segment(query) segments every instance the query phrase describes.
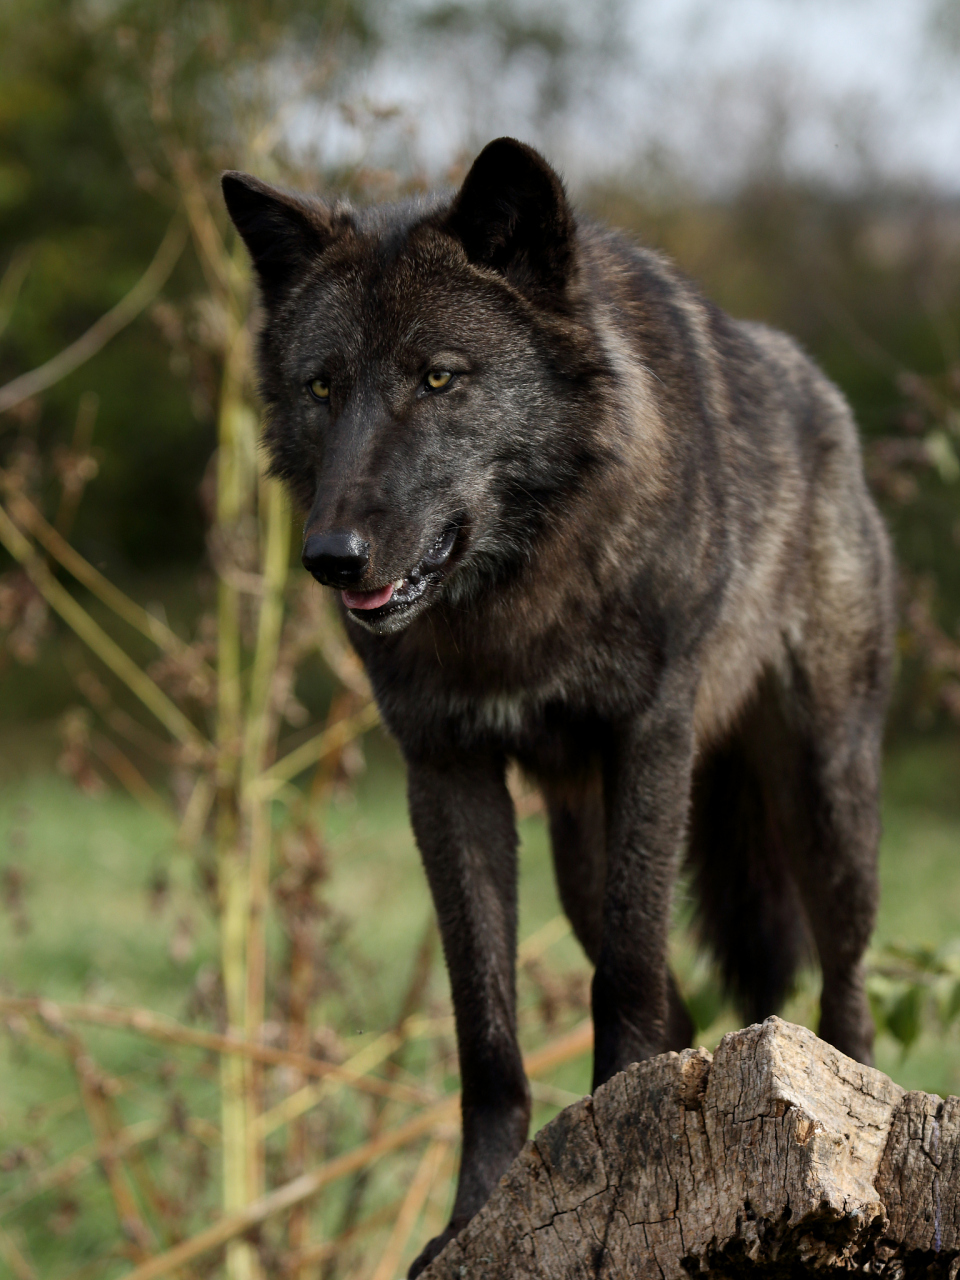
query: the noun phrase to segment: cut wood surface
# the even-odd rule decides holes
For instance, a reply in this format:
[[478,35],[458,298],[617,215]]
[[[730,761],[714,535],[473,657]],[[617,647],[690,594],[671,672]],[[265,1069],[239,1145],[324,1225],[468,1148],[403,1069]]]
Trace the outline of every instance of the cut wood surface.
[[713,1056],[702,1049],[666,1054],[628,1068],[590,1096],[563,1111],[524,1148],[485,1207],[423,1274],[423,1280],[490,1280],[501,1277],[569,1280],[689,1280],[689,1276],[767,1274],[788,1277],[831,1268],[863,1271],[895,1280],[922,1275],[956,1280],[960,1266],[960,1099],[905,1091],[883,1074],[849,1059],[806,1029],[774,1018],[725,1037]]

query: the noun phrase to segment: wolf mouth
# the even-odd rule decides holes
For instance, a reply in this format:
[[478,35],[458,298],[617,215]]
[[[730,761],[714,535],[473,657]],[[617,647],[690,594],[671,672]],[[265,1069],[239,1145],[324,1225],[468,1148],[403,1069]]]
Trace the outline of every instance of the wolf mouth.
[[376,621],[408,608],[422,598],[430,588],[439,585],[448,570],[463,524],[463,517],[459,516],[447,524],[424,557],[403,576],[381,587],[366,592],[343,588],[341,596],[345,608],[355,614],[362,614],[364,621]]

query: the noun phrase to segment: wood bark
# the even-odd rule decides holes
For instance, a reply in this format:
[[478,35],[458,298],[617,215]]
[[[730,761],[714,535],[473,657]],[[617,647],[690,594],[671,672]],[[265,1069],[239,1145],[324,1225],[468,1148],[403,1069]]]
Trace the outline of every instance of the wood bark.
[[849,1059],[806,1029],[774,1018],[725,1037],[713,1056],[701,1049],[670,1053],[633,1066],[555,1118],[528,1143],[484,1208],[423,1274],[423,1280],[533,1280],[688,1280],[692,1277],[795,1276],[836,1268],[903,1280],[922,1275],[957,1280],[960,1263],[960,1099],[905,1091],[881,1073]]

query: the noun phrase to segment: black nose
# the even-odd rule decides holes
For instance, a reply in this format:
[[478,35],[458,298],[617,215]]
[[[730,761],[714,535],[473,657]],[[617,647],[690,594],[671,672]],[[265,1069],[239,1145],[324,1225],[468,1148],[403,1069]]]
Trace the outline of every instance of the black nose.
[[334,530],[309,536],[304,543],[301,559],[305,568],[322,584],[339,588],[350,587],[360,581],[367,567],[369,559],[369,543],[363,540],[354,530]]

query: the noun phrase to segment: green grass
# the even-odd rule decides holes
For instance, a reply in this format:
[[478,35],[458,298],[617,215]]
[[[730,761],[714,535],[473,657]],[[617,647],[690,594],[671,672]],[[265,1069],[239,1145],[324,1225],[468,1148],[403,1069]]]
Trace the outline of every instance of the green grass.
[[[878,945],[891,942],[938,946],[953,938],[960,938],[960,746],[954,741],[927,744],[897,753],[888,763],[885,778],[884,831],[880,860],[881,902],[875,940]],[[960,1093],[960,1038],[955,1030],[943,1037],[926,1032],[906,1056],[889,1036],[878,1037],[876,1065],[908,1089],[919,1089],[944,1095]]]
[[[0,979],[4,992],[145,1006],[186,1019],[215,969],[216,937],[197,867],[175,844],[173,827],[116,791],[93,799],[48,768],[52,752],[42,733],[16,744],[7,737],[0,762]],[[368,747],[369,766],[352,795],[333,803],[328,826],[330,877],[325,889],[325,963],[320,978],[315,1017],[334,1025],[349,1050],[361,1047],[394,1021],[423,933],[433,929],[432,907],[405,813],[403,774],[393,747],[374,737]],[[955,744],[935,744],[900,752],[888,762],[881,866],[882,902],[876,940],[937,944],[960,934],[960,751]],[[83,1109],[70,1104],[73,1077],[54,1049],[13,1033],[0,1041],[0,1197],[23,1179],[31,1164],[58,1158],[90,1141]],[[177,1053],[127,1032],[83,1027],[80,1033],[98,1061],[124,1085],[117,1102],[125,1121],[162,1117],[177,1096],[192,1113],[217,1122],[217,1097],[212,1065],[201,1053]],[[112,1229],[112,1209],[102,1178],[90,1172],[77,1184],[77,1215],[69,1229],[49,1225],[69,1220],[72,1193],[49,1193],[0,1224],[27,1231],[40,1275],[66,1276],[100,1252]],[[943,1036],[927,1030],[906,1057],[888,1036],[877,1040],[877,1065],[907,1087],[960,1093],[960,1038],[955,1030]],[[544,823],[536,816],[521,824],[521,938],[529,935],[559,914]],[[708,970],[679,929],[674,940],[675,966],[687,991],[702,983]],[[546,957],[552,972],[586,974],[586,962],[569,936],[552,945]],[[440,1068],[418,1050],[405,1064],[411,1073],[430,1072],[436,1088],[455,1086],[452,1043]],[[197,1225],[215,1202],[217,1152],[209,1150],[194,1208]],[[817,982],[810,974],[784,1013],[801,1022],[816,1019]],[[585,1057],[554,1072],[552,1083],[575,1094],[588,1089],[590,1065]],[[440,1014],[449,1008],[446,978],[437,947],[428,995],[429,1009]],[[711,1048],[738,1020],[724,1007],[700,1037]],[[344,1094],[340,1117],[354,1113],[359,1136],[365,1105]],[[523,1024],[528,1047],[543,1037],[541,1020],[531,1016]],[[410,1168],[399,1160],[382,1192],[399,1189]],[[520,1006],[530,1010],[539,996],[535,984],[521,981]],[[557,1108],[543,1102],[535,1108],[534,1127],[544,1123]],[[274,925],[270,943],[275,954],[283,939]],[[329,1215],[337,1209],[339,1191],[328,1198]],[[189,1158],[204,1156],[195,1142]]]

